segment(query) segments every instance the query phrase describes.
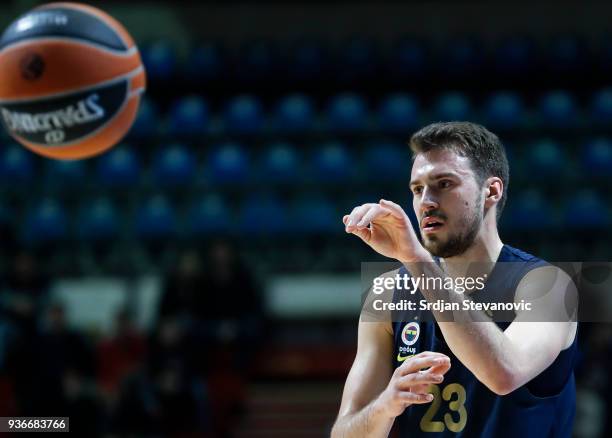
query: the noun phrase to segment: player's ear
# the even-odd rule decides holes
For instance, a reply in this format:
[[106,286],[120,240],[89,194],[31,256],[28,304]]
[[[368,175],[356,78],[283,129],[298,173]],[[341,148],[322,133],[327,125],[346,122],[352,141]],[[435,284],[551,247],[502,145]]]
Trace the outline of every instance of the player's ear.
[[490,208],[497,204],[501,199],[503,195],[503,181],[498,177],[489,177],[485,182],[485,189],[486,187],[485,196],[485,208]]

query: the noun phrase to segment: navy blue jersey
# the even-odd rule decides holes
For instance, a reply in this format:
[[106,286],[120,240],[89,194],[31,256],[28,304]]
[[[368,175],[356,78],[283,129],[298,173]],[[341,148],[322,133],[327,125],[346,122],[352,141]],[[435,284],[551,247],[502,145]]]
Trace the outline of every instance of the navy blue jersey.
[[[575,409],[575,386],[573,369],[577,346],[576,338],[569,348],[563,350],[548,368],[525,385],[504,396],[497,395],[480,382],[453,354],[446,343],[436,322],[423,322],[423,315],[414,319],[415,313],[406,318],[393,318],[402,322],[393,322],[394,342],[393,367],[399,367],[408,356],[424,351],[439,352],[451,357],[451,368],[440,385],[431,385],[435,400],[428,404],[410,406],[397,418],[401,437],[518,437],[522,438],[571,437]],[[528,271],[545,263],[540,259],[504,244],[497,262],[515,262],[504,265],[503,275],[496,275],[496,268],[490,273],[484,290],[477,293],[495,294],[497,290],[516,290],[516,286]],[[510,323],[497,323],[503,331]]]

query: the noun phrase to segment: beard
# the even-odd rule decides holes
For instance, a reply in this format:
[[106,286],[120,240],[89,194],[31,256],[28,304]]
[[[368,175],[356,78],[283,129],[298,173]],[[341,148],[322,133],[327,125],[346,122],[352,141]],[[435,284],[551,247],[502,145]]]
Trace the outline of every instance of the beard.
[[[423,246],[434,256],[444,258],[448,258],[462,254],[472,245],[480,229],[482,222],[482,202],[478,202],[472,212],[462,218],[459,224],[459,231],[448,235],[447,239],[442,239],[437,236],[432,236],[428,238],[423,237]],[[442,217],[443,216],[433,212],[429,215]]]

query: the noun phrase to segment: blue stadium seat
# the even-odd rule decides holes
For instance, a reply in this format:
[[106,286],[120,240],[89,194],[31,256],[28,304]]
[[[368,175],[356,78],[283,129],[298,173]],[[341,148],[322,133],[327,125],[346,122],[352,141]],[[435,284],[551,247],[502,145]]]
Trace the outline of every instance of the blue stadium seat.
[[363,130],[366,126],[368,111],[367,105],[364,99],[356,94],[347,93],[333,97],[330,101],[327,108],[327,116],[329,128],[334,131],[349,132]]
[[598,123],[607,124],[612,123],[612,88],[606,88],[595,93],[592,99],[591,104],[591,116],[594,121]]
[[104,154],[98,158],[97,167],[97,179],[103,185],[109,187],[133,188],[139,183],[141,165],[139,160],[135,153],[127,146],[119,146],[114,149]]
[[289,72],[292,78],[300,80],[307,80],[319,77],[326,71],[328,64],[328,55],[323,45],[317,41],[305,39],[297,42],[292,48],[288,64]]
[[52,188],[57,188],[68,189],[73,188],[82,189],[87,180],[85,161],[81,160],[46,160],[46,175],[47,185]]
[[591,140],[585,145],[582,158],[585,174],[588,177],[603,177],[608,178],[612,173],[612,142],[610,139],[601,137]]
[[244,147],[237,143],[224,143],[215,148],[210,155],[207,166],[208,172],[213,183],[230,184],[237,184],[244,183],[250,175],[250,164],[248,155]]
[[260,164],[259,171],[260,175],[258,179],[263,181],[277,183],[299,183],[301,179],[301,169],[298,154],[294,145],[287,143],[276,143],[269,146],[263,153]]
[[400,77],[416,77],[421,76],[429,70],[428,59],[429,56],[427,48],[423,42],[413,38],[401,38],[393,48],[390,58],[389,67],[390,73]]
[[184,135],[189,135],[200,134],[206,131],[208,120],[208,108],[206,102],[201,96],[195,95],[181,98],[174,102],[170,110],[170,120],[169,129],[171,134],[179,136]]
[[172,144],[157,151],[153,161],[152,175],[154,183],[157,187],[173,187],[189,185],[193,182],[196,170],[196,160],[193,153],[186,147],[180,144]]
[[153,80],[164,80],[170,78],[174,73],[176,65],[176,53],[174,48],[170,42],[161,40],[145,45],[141,48],[141,55],[148,77]]
[[314,105],[311,99],[305,95],[297,94],[287,96],[280,100],[275,111],[275,129],[280,132],[304,132],[312,129],[314,120]]
[[411,165],[408,146],[385,141],[376,141],[368,145],[363,157],[364,166],[372,180],[397,181],[402,181],[402,177],[406,181],[408,181]]
[[272,234],[285,232],[287,229],[287,212],[286,206],[277,199],[270,195],[263,195],[255,194],[244,200],[240,213],[240,230],[242,234],[248,236],[253,235]]
[[22,229],[24,242],[35,245],[55,242],[63,239],[67,237],[67,230],[68,226],[66,213],[63,207],[57,200],[50,198],[44,198],[33,206],[28,213],[25,219],[25,224]]
[[228,232],[233,229],[233,215],[223,198],[217,195],[207,195],[200,199],[196,199],[189,210],[187,219],[189,232],[194,236],[201,237],[210,237],[211,233]]
[[79,217],[80,235],[86,240],[94,242],[99,242],[113,239],[118,235],[119,225],[118,213],[114,205],[106,198],[99,198],[92,201],[86,201],[82,205]]
[[441,62],[438,67],[445,75],[458,76],[463,76],[479,70],[483,64],[484,58],[484,51],[480,41],[470,37],[451,38],[442,52]]
[[129,136],[136,138],[148,138],[155,137],[159,130],[160,120],[159,111],[154,101],[148,97],[144,96],[141,101],[136,118],[129,132]]
[[590,190],[583,190],[566,198],[567,200],[564,211],[565,226],[570,227],[583,229],[594,228],[607,228],[610,224],[610,208],[597,192]]
[[211,42],[207,42],[199,45],[192,50],[188,56],[187,60],[184,64],[184,72],[186,77],[192,80],[203,81],[218,79],[222,76],[226,68],[223,50],[219,45]]
[[498,73],[513,75],[522,74],[526,74],[532,70],[535,57],[535,43],[531,38],[519,36],[513,36],[502,41],[495,50],[494,58],[495,68]]
[[261,129],[264,121],[263,109],[260,101],[253,96],[243,95],[231,99],[226,106],[224,114],[224,118],[226,125],[226,129],[228,133],[248,134],[257,132]]
[[473,119],[471,104],[468,98],[465,94],[458,92],[453,92],[440,95],[434,104],[434,118],[441,121],[464,121]]
[[173,237],[176,232],[176,214],[172,205],[168,202],[166,198],[160,195],[155,195],[144,201],[136,211],[135,226],[136,235],[145,239],[155,240]]
[[382,130],[394,133],[401,133],[413,130],[419,123],[419,106],[417,101],[412,95],[398,93],[389,96],[382,101],[378,111],[379,125]]
[[545,123],[556,127],[562,127],[571,125],[575,122],[576,112],[576,105],[572,96],[568,93],[564,91],[553,91],[543,96],[540,101],[539,107],[542,118]]
[[344,145],[336,142],[331,142],[322,145],[314,151],[311,163],[312,176],[315,182],[347,182],[351,175],[354,168],[354,160]]
[[549,229],[557,225],[557,220],[555,212],[552,205],[548,201],[540,192],[533,190],[528,190],[519,194],[508,202],[507,210],[502,215],[502,224],[506,227],[513,230],[523,230],[527,231],[532,230]]
[[546,178],[550,177],[563,178],[567,162],[561,146],[553,140],[545,139],[536,142],[530,149],[527,158],[527,167],[530,177],[535,178]]
[[344,228],[341,221],[342,217],[334,204],[325,198],[319,197],[302,197],[291,204],[290,211],[290,223],[289,227],[294,231],[307,234],[316,233],[326,233],[341,232]]
[[4,147],[0,156],[0,182],[14,187],[14,184],[19,183],[27,182],[32,179],[34,170],[34,158],[31,152],[27,151],[23,147],[15,145],[9,145],[11,146]]
[[513,128],[521,123],[524,108],[522,100],[518,94],[511,92],[499,92],[490,96],[485,105],[485,116],[488,125],[494,128],[502,128],[506,129]]

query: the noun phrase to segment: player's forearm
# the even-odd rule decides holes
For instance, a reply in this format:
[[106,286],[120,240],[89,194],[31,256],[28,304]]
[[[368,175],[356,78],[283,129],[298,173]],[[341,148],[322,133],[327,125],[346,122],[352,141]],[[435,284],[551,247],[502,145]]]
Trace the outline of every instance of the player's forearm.
[[445,340],[458,359],[486,386],[495,393],[502,395],[509,393],[518,387],[521,380],[519,370],[515,365],[520,362],[519,354],[508,341],[503,333],[494,323],[472,322],[446,322],[439,324]]
[[387,438],[394,422],[394,418],[385,414],[384,410],[379,407],[376,399],[359,411],[351,414],[341,415],[336,421],[331,432],[331,438]]
[[[521,353],[509,341],[505,335],[499,328],[484,312],[476,310],[463,310],[452,312],[442,312],[434,310],[432,312],[443,334],[445,341],[458,359],[486,386],[493,391],[499,394],[510,392],[521,382],[520,373]],[[457,302],[462,309],[461,303],[468,298],[453,291],[421,288],[421,292],[426,301],[433,302],[440,299],[450,303]],[[435,263],[416,263],[406,266],[414,276],[423,275],[430,277],[446,277],[444,273]]]

